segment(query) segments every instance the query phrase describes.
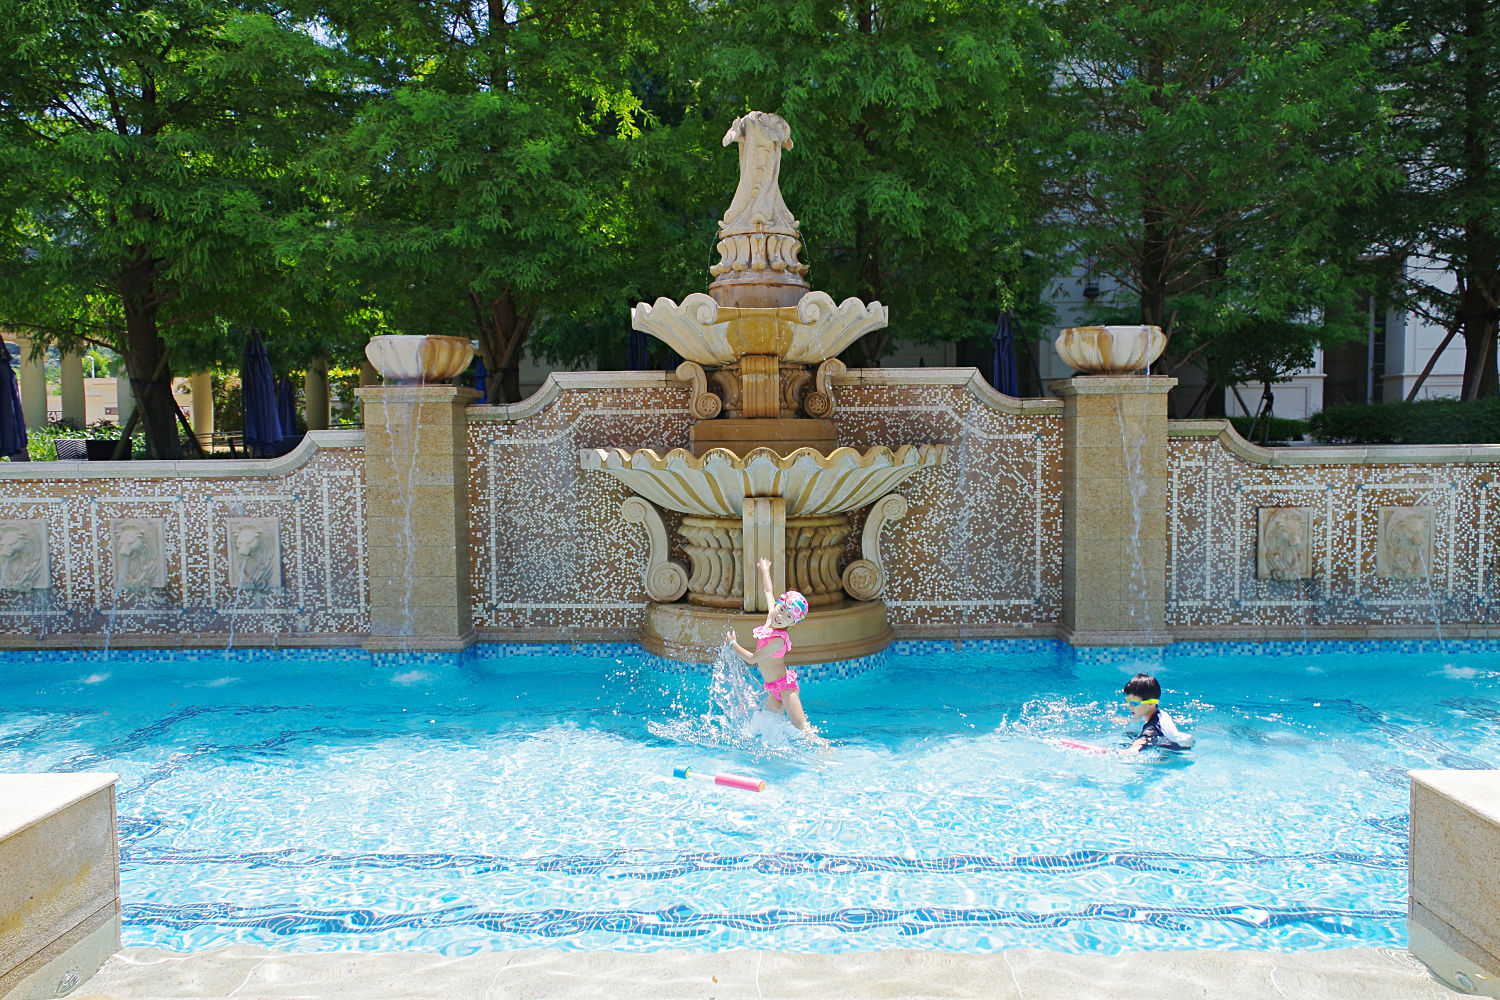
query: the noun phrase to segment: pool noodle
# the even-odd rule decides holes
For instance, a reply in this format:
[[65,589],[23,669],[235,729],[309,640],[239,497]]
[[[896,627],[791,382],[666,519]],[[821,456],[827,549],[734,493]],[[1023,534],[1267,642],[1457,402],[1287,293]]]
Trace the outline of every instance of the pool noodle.
[[675,767],[673,773],[675,777],[686,779],[690,778],[710,782],[719,785],[757,792],[765,790],[766,781],[727,773],[711,774],[704,772],[696,772],[687,767]]
[[1103,755],[1111,752],[1108,748],[1067,737],[1058,738],[1058,744],[1065,748],[1083,751]]

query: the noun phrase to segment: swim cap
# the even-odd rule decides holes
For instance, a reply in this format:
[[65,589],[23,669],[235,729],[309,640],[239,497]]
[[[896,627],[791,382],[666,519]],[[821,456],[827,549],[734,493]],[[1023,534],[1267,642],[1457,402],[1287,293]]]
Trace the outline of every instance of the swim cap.
[[808,602],[804,595],[794,590],[782,594],[779,601],[782,606],[792,617],[792,624],[797,623],[807,615],[809,608]]

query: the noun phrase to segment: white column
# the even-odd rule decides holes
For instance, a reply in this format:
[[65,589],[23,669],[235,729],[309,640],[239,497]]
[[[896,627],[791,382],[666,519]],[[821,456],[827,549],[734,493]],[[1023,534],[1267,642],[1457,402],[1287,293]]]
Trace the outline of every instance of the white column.
[[117,395],[117,408],[116,423],[123,430],[135,408],[135,403],[130,385],[128,371],[116,377]]
[[317,360],[309,364],[304,377],[304,405],[307,430],[326,430],[329,425],[329,387],[326,361]]
[[207,372],[198,372],[190,376],[191,402],[191,420],[195,437],[207,449],[211,444],[214,431],[214,416],[211,373]]
[[19,377],[19,385],[22,401],[23,416],[29,429],[44,427],[47,421],[47,391],[43,358],[32,359],[32,344],[28,341],[20,341],[21,359]]
[[61,357],[61,418],[79,429],[86,427],[86,402],[83,377],[82,354],[66,351]]

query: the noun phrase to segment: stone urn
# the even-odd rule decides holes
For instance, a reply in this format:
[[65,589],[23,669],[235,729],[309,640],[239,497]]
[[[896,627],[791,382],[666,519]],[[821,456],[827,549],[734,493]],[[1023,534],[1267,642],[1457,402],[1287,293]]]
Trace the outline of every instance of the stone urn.
[[1055,341],[1056,350],[1063,361],[1076,371],[1090,375],[1120,375],[1138,372],[1146,368],[1159,357],[1166,345],[1166,338],[1159,326],[1085,326],[1063,329]]
[[406,385],[419,385],[445,382],[468,368],[474,352],[471,342],[463,337],[424,335],[383,335],[371,338],[365,349],[366,357],[381,374],[387,384]]

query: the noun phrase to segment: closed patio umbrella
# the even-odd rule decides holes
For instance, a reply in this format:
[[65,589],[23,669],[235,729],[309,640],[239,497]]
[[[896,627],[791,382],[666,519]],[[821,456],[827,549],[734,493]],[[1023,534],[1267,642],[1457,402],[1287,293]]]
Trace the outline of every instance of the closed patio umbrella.
[[992,376],[992,385],[999,392],[1014,397],[1019,395],[1018,368],[1013,339],[1013,316],[1007,311],[1000,315],[993,341]]
[[241,381],[244,416],[244,440],[246,449],[252,456],[261,457],[271,453],[283,437],[277,407],[275,381],[263,341],[258,330],[251,326],[242,357]]
[[0,457],[9,457],[13,460],[25,460],[29,458],[27,447],[28,436],[21,404],[17,380],[12,367],[13,361],[10,347],[0,338]]
[[482,404],[487,403],[487,371],[481,357],[476,353],[474,360],[474,368],[473,373],[475,390],[480,394],[479,402]]
[[638,330],[632,330],[629,335],[627,346],[626,369],[632,371],[643,371],[649,368],[648,336],[645,332]]

